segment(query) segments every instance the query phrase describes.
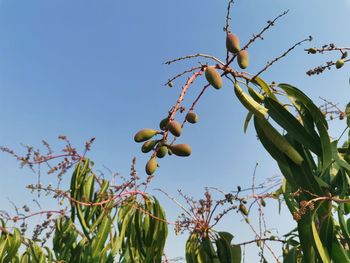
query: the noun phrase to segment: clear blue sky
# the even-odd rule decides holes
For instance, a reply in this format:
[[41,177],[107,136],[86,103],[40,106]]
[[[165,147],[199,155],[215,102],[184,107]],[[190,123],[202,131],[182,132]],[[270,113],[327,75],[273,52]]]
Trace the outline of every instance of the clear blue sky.
[[[21,143],[39,146],[41,139],[48,139],[57,150],[56,137],[61,134],[69,136],[74,144],[83,146],[84,141],[93,136],[97,138],[90,155],[99,169],[104,165],[124,175],[128,175],[132,157],[137,156],[139,174],[144,175],[144,166],[148,156],[140,153],[140,145],[133,142],[134,133],[144,127],[155,128],[176,100],[183,82],[176,82],[173,90],[163,86],[167,79],[192,65],[198,65],[198,60],[171,66],[162,64],[167,59],[200,52],[212,54],[225,60],[225,35],[222,29],[225,23],[226,1],[182,0],[175,1],[59,0],[0,0],[0,144],[21,151]],[[235,2],[231,30],[237,33],[243,44],[264,26],[267,20],[290,8],[290,13],[279,21],[265,36],[265,41],[259,41],[250,48],[251,62],[250,71],[254,73],[264,66],[267,61],[280,54],[296,42],[310,35],[314,37],[313,43],[297,48],[289,57],[273,67],[262,76],[268,81],[287,82],[296,85],[320,103],[320,95],[343,106],[349,101],[349,64],[341,70],[333,70],[316,77],[308,77],[305,73],[308,69],[328,60],[328,56],[309,56],[302,49],[311,46],[320,46],[331,42],[346,46],[350,46],[349,22],[350,0],[324,1],[312,0],[308,1],[248,0]],[[197,125],[186,127],[179,141],[192,144],[193,154],[188,158],[168,158],[161,160],[152,186],[176,196],[177,188],[199,199],[205,186],[214,186],[226,191],[234,190],[237,186],[250,187],[255,162],[260,162],[257,174],[258,182],[279,173],[275,163],[264,151],[257,140],[253,128],[245,136],[242,129],[246,111],[236,100],[230,82],[225,82],[224,88],[220,92],[210,88],[196,108],[200,119]],[[36,178],[29,170],[20,170],[17,163],[7,155],[0,154],[1,175],[0,194],[0,209],[11,209],[7,197],[18,204],[31,203],[32,197],[22,189],[26,184],[36,182]],[[216,228],[234,233],[236,241],[250,240],[255,237],[235,213]],[[281,234],[294,226],[289,215],[278,216],[275,205],[270,201],[266,210],[270,228],[282,228]],[[166,253],[171,257],[183,255],[186,236],[175,237],[171,229]],[[174,204],[159,193],[155,193],[166,209],[170,221],[174,221],[180,212]],[[332,135],[336,137],[345,123],[333,122]],[[204,82],[199,80],[189,95],[188,104]],[[252,255],[248,255],[248,263],[256,260]],[[48,207],[54,204],[42,201]],[[48,182],[56,178],[45,177]]]

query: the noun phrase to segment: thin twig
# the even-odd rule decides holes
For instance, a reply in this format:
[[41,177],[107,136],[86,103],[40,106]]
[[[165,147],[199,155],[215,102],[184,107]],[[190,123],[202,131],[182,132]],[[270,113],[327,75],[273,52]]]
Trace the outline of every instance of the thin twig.
[[228,3],[227,9],[226,20],[225,27],[224,29],[227,34],[229,31],[229,25],[230,27],[229,23],[230,25],[229,21],[231,20],[230,15],[230,11],[231,5],[235,4],[234,3],[234,0],[230,0]]
[[196,66],[198,67],[194,67],[190,69],[183,71],[183,72],[178,74],[172,78],[167,81],[164,85],[165,86],[170,85],[168,84],[180,77],[188,73],[190,73],[194,71],[202,68],[202,66]]
[[198,219],[196,218],[180,203],[173,197],[171,196],[167,193],[161,189],[158,188],[153,190],[158,191],[159,191],[163,193],[165,195],[171,200],[178,206],[187,214],[193,219],[196,220]]
[[[246,49],[254,42],[255,42],[257,38],[263,39],[262,35],[263,35],[265,31],[267,31],[270,27],[274,26],[274,24],[277,20],[285,15],[290,11],[288,10],[285,11],[272,20],[267,21],[267,26],[262,29],[257,35],[253,35],[253,36],[248,42],[242,49],[242,50]],[[228,65],[233,61],[236,56],[235,54],[229,61],[227,64]]]
[[233,245],[241,246],[244,245],[242,246],[250,244],[255,243],[258,241],[264,241],[262,242],[269,241],[274,241],[284,243],[288,242],[287,241],[279,239],[275,239],[270,237],[271,238],[264,238],[256,239],[240,243],[236,244]]
[[277,57],[270,62],[268,62],[266,66],[257,73],[252,79],[256,78],[258,76],[265,71],[270,67],[276,62],[287,55],[290,52],[298,46],[307,41],[311,41],[312,40],[311,35],[310,37],[300,41],[295,44],[286,51],[281,55]]
[[262,35],[263,35],[265,31],[267,31],[270,27],[274,26],[275,22],[280,18],[287,14],[289,11],[290,10],[286,10],[271,21],[272,20],[267,21],[267,26],[261,30],[258,34],[253,36],[253,38],[241,49],[247,49],[257,38],[263,39]]
[[190,59],[198,57],[202,57],[204,58],[211,59],[222,65],[224,65],[226,64],[219,59],[211,55],[199,53],[196,53],[198,54],[184,56],[182,57],[171,60],[165,62],[163,63],[169,65],[175,62],[182,61],[180,60]]
[[[189,78],[188,79],[183,87],[180,95],[175,105],[171,111],[169,118],[169,119],[171,122],[174,118],[177,111],[180,107],[181,103],[182,102],[187,91],[190,86],[196,79],[198,77],[203,74],[204,70],[204,69],[199,70],[201,71],[196,72]],[[166,131],[163,136],[163,139],[166,139],[168,134],[168,131]]]

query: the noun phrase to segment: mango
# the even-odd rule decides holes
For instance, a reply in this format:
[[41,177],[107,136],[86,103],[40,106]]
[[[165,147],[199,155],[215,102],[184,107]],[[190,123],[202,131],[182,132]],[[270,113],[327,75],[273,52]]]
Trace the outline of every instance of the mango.
[[249,65],[249,55],[247,50],[242,50],[238,52],[237,61],[240,68],[243,69],[247,68]]
[[230,33],[228,33],[226,37],[226,47],[228,51],[232,53],[236,53],[240,51],[240,41],[238,37],[234,34]]
[[210,85],[212,85],[215,89],[219,89],[222,88],[223,84],[222,79],[218,71],[213,67],[207,67],[205,71],[205,76]]
[[135,142],[141,142],[146,141],[151,138],[155,135],[156,135],[158,131],[157,130],[149,129],[143,129],[136,133],[136,135],[134,137]]
[[152,175],[154,173],[158,166],[156,159],[156,157],[152,157],[147,163],[145,169],[145,170],[147,174],[148,175]]
[[170,151],[174,154],[178,156],[185,157],[190,155],[192,151],[191,147],[187,144],[175,144],[177,145],[172,145],[168,146]]
[[248,216],[248,209],[246,208],[247,207],[242,204],[240,204],[239,207],[240,212],[246,216]]
[[169,118],[167,117],[163,119],[162,119],[160,123],[159,122],[159,126],[161,130],[165,130],[167,125],[169,121]]
[[179,137],[181,135],[182,131],[182,129],[181,124],[174,120],[168,123],[167,128],[175,137]]
[[186,121],[187,121],[192,124],[197,123],[198,121],[198,115],[192,111],[191,111],[187,113],[186,117]]
[[151,151],[154,148],[158,141],[156,140],[149,140],[151,141],[146,141],[142,146],[141,150],[143,153],[147,153]]
[[156,156],[159,158],[161,158],[165,157],[168,151],[167,147],[166,146],[162,146],[158,148],[157,147],[157,152]]
[[343,59],[338,59],[340,60],[337,60],[335,65],[337,69],[341,69],[339,68],[343,67],[344,63],[345,63]]
[[257,246],[260,247],[261,247],[261,240],[257,240],[256,243]]
[[316,48],[309,48],[307,51],[311,54],[316,54],[317,52]]

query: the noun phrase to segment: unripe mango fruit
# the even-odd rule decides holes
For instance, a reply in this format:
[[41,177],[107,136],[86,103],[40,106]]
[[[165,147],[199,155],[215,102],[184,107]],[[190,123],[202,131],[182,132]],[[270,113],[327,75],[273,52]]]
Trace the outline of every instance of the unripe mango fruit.
[[193,124],[198,122],[198,115],[192,111],[191,111],[187,113],[186,118],[186,119],[188,122]]
[[168,123],[167,128],[175,137],[179,137],[181,135],[182,129],[181,124],[174,120]]
[[168,150],[166,146],[162,146],[157,149],[157,154],[155,155],[159,158],[164,158],[162,157],[166,156]]
[[226,37],[226,47],[228,51],[232,53],[236,53],[240,51],[240,41],[238,37],[234,34],[230,33],[228,33]]
[[159,126],[161,130],[165,130],[167,125],[169,121],[169,118],[167,117],[162,120],[161,121],[159,124]]
[[147,153],[151,151],[154,148],[158,141],[156,140],[149,140],[151,141],[146,141],[142,146],[141,150],[143,153]]
[[336,68],[339,69],[342,67],[343,67],[344,63],[345,63],[343,59],[339,59],[338,61],[337,59],[335,66],[336,64]]
[[178,144],[176,145],[172,145],[168,146],[171,152],[176,155],[179,156],[185,157],[190,155],[192,151],[191,147],[187,144]]
[[218,89],[222,88],[223,84],[222,79],[218,71],[213,67],[207,67],[205,71],[205,76],[207,80],[210,84],[211,85],[216,89]]
[[152,175],[154,173],[158,166],[157,164],[156,157],[152,157],[147,163],[145,169],[145,170],[147,174],[148,175]]
[[249,65],[249,55],[247,50],[242,50],[238,52],[237,61],[240,68],[243,69],[247,68]]
[[141,142],[146,141],[151,138],[155,135],[157,134],[157,130],[149,129],[143,129],[136,133],[136,135],[134,137],[135,142]]
[[240,212],[246,216],[248,216],[248,209],[246,208],[247,207],[242,204],[240,204],[239,207]]
[[307,51],[311,54],[316,54],[317,53],[317,49],[315,48],[309,48]]

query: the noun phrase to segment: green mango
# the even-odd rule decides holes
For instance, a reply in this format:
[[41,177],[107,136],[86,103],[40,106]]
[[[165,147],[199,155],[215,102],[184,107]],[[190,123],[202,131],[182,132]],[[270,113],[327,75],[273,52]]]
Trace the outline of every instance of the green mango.
[[198,115],[192,111],[191,111],[189,112],[188,112],[186,116],[186,120],[190,123],[193,124],[198,122]]
[[237,60],[238,64],[241,69],[246,69],[249,65],[249,55],[247,50],[242,50],[238,52]]
[[223,85],[222,79],[218,71],[213,67],[207,67],[205,71],[205,76],[210,85],[211,85],[216,89],[221,89]]
[[157,130],[149,129],[145,128],[147,129],[143,129],[137,132],[134,137],[135,142],[142,142],[146,141],[151,138],[159,132]]
[[236,35],[229,32],[226,37],[226,47],[228,51],[232,53],[236,53],[240,51],[240,41],[238,37]]
[[182,132],[182,128],[180,123],[174,120],[168,123],[167,128],[171,133],[172,134],[176,137],[179,137],[180,136]]
[[152,157],[147,163],[145,169],[145,170],[147,174],[148,175],[152,175],[154,173],[158,166],[156,159],[156,157]]
[[175,144],[177,145],[172,145],[168,146],[172,153],[178,156],[180,156],[185,157],[190,155],[192,151],[191,147],[187,144]]

